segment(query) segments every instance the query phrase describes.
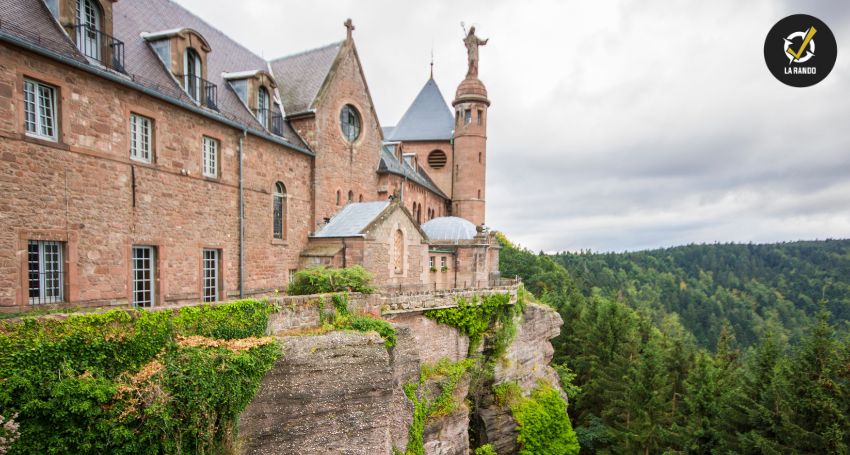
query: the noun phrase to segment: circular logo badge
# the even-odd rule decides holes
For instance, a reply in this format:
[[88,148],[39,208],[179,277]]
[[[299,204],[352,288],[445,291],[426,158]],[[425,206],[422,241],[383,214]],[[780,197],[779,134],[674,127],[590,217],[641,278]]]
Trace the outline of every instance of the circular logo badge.
[[815,17],[803,14],[787,16],[775,24],[767,35],[764,46],[764,56],[767,67],[778,80],[787,85],[795,87],[806,87],[816,84],[826,78],[833,68],[837,57],[837,47],[835,37],[827,25]]

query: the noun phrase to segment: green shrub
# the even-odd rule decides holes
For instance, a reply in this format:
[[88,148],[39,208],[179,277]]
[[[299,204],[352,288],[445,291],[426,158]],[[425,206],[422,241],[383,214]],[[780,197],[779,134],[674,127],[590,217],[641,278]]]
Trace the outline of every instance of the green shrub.
[[469,353],[472,354],[477,348],[485,333],[495,324],[500,328],[506,325],[510,326],[511,333],[501,337],[501,344],[495,347],[501,350],[498,354],[502,354],[515,333],[515,326],[512,319],[523,310],[521,305],[510,305],[511,297],[509,293],[504,294],[495,294],[482,297],[474,297],[471,302],[462,297],[457,300],[457,307],[424,311],[425,316],[440,323],[454,327],[463,335],[468,336],[470,340]]
[[373,276],[361,266],[356,265],[345,268],[329,268],[322,266],[313,267],[296,272],[286,292],[291,295],[303,295],[340,292],[372,293],[375,289],[370,285]]
[[[409,429],[408,442],[405,451],[405,455],[424,455],[424,430],[427,419],[448,415],[454,412],[461,404],[454,395],[458,384],[466,372],[475,362],[471,359],[467,359],[456,362],[443,358],[435,364],[423,364],[420,369],[420,376],[418,382],[406,384],[403,388],[405,394],[414,404],[413,420]],[[437,380],[439,393],[436,397],[431,396],[429,387],[422,387],[427,381]]]
[[533,390],[530,397],[521,400],[512,406],[512,413],[517,422],[518,432],[517,441],[520,445],[519,455],[559,454],[568,455],[578,454],[579,446],[577,438],[572,428],[567,411],[567,405],[558,391],[549,384],[542,383]]
[[336,294],[332,296],[333,309],[329,314],[322,316],[322,320],[328,322],[333,329],[342,330],[353,330],[361,332],[368,332],[372,331],[376,332],[384,339],[384,343],[387,348],[393,348],[397,342],[395,329],[390,322],[367,315],[355,315],[351,313],[348,304],[348,295],[343,293],[341,294]]
[[113,311],[96,314],[73,315],[65,319],[27,319],[19,323],[0,321],[0,416],[14,416],[20,436],[7,453],[83,453],[148,454],[215,453],[225,450],[232,440],[236,417],[252,399],[263,376],[279,356],[280,350],[272,339],[252,337],[264,336],[268,315],[274,308],[267,302],[247,300],[223,305],[191,307],[173,311]]
[[475,455],[498,455],[497,453],[490,444],[486,444],[484,445],[479,447],[475,449],[474,454]]
[[493,391],[496,402],[497,405],[501,407],[509,407],[521,401],[523,397],[521,389],[517,383],[513,381],[502,382],[493,386]]

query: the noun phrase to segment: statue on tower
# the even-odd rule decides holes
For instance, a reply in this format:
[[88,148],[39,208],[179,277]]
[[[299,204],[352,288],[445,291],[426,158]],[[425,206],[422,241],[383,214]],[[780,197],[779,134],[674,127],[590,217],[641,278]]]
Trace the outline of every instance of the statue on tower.
[[478,73],[478,65],[479,57],[478,50],[479,46],[486,45],[489,39],[490,38],[482,40],[475,35],[475,27],[471,26],[466,37],[463,41],[468,51],[468,70],[467,77],[477,77]]

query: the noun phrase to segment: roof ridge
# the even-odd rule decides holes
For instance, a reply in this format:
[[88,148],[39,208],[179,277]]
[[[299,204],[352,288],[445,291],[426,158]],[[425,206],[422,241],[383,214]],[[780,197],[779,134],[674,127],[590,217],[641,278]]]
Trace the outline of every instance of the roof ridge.
[[274,63],[283,60],[322,50],[335,46],[344,44],[345,40],[342,40],[331,43],[313,48],[286,55],[273,59],[269,60],[270,63]]
[[[253,56],[265,62],[266,59],[255,53],[244,45],[239,42],[235,39],[207,21],[183,6],[173,0],[163,0],[176,6],[195,18],[215,32]],[[182,28],[191,28],[185,26]]]

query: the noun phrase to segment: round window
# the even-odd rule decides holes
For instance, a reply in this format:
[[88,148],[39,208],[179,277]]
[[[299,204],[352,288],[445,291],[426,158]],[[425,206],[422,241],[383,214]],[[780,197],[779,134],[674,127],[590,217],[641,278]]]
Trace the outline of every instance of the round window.
[[354,142],[359,137],[361,130],[361,118],[355,107],[347,103],[343,108],[340,114],[340,121],[343,137],[349,142]]
[[435,169],[439,169],[445,166],[447,161],[447,157],[445,153],[441,150],[433,150],[428,156],[427,160],[430,167]]

